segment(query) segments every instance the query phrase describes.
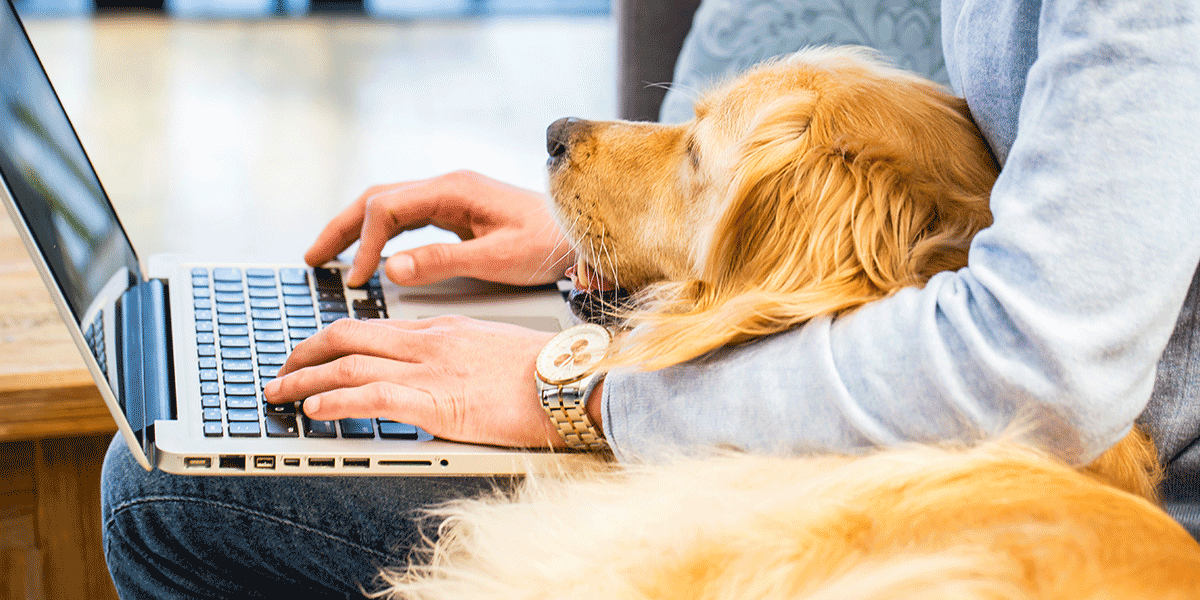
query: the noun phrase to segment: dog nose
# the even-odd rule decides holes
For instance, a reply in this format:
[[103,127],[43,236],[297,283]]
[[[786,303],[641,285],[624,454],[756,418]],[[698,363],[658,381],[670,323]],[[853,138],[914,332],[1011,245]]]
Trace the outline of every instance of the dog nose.
[[567,153],[571,140],[572,133],[587,124],[587,121],[572,117],[565,117],[557,120],[550,125],[547,130],[547,151],[551,158],[559,158],[563,156]]

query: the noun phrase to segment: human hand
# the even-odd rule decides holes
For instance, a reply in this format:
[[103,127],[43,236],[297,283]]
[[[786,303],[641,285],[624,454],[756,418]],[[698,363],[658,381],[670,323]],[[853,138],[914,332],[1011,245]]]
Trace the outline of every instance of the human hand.
[[336,257],[356,240],[361,241],[346,280],[349,286],[363,285],[377,269],[385,242],[400,233],[432,224],[457,234],[463,242],[455,244],[432,244],[397,253],[386,260],[385,274],[400,285],[423,285],[462,275],[513,285],[547,284],[561,278],[574,259],[573,250],[556,225],[542,194],[509,185],[472,172],[461,171],[425,180],[372,187],[328,224],[305,255],[306,263],[316,267]]
[[322,420],[381,417],[416,425],[433,435],[449,440],[517,447],[563,447],[564,441],[542,407],[534,381],[536,356],[553,335],[511,325],[456,317],[441,317],[419,321],[340,319],[296,347],[277,377],[264,388],[267,402],[280,403],[304,400],[304,412],[311,418]]

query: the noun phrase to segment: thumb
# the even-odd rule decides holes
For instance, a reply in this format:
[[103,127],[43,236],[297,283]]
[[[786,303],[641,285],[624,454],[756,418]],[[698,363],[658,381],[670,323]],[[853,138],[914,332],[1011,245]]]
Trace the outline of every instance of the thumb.
[[445,244],[431,244],[394,254],[387,259],[385,266],[385,272],[389,279],[398,284],[412,286],[432,284],[454,277],[475,275],[478,267],[468,248],[463,247],[465,243],[449,243]]

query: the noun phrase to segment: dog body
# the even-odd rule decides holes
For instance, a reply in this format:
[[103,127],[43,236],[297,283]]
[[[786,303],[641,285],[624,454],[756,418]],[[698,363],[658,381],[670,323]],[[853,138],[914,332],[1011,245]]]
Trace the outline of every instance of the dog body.
[[[663,598],[760,599],[1015,598],[1058,599],[1191,598],[1200,587],[1200,545],[1152,502],[1161,475],[1150,440],[1136,431],[1091,465],[1079,470],[1019,442],[1019,435],[969,448],[910,447],[857,456],[781,457],[730,455],[630,467],[597,466],[594,473],[532,478],[515,496],[460,502],[434,511],[442,520],[437,541],[420,565],[387,576],[397,596],[417,598]],[[583,292],[634,289],[632,305],[618,314],[628,327],[606,364],[659,368],[796,326],[818,315],[838,315],[909,286],[920,286],[936,272],[964,267],[971,236],[991,222],[987,198],[998,168],[962,102],[920,78],[883,65],[865,50],[813,49],[761,66],[699,100],[694,121],[678,126],[560,120],[547,131],[552,198],[563,229],[578,243],[577,285]]]

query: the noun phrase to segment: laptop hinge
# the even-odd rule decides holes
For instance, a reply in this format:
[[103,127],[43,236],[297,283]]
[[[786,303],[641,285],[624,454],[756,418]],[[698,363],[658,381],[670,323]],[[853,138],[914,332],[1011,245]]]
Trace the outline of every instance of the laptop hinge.
[[157,419],[170,420],[177,418],[171,364],[170,325],[166,283],[159,279],[152,279],[133,286],[121,296],[117,313],[121,339],[120,360],[122,403],[130,425],[153,465],[153,424]]

